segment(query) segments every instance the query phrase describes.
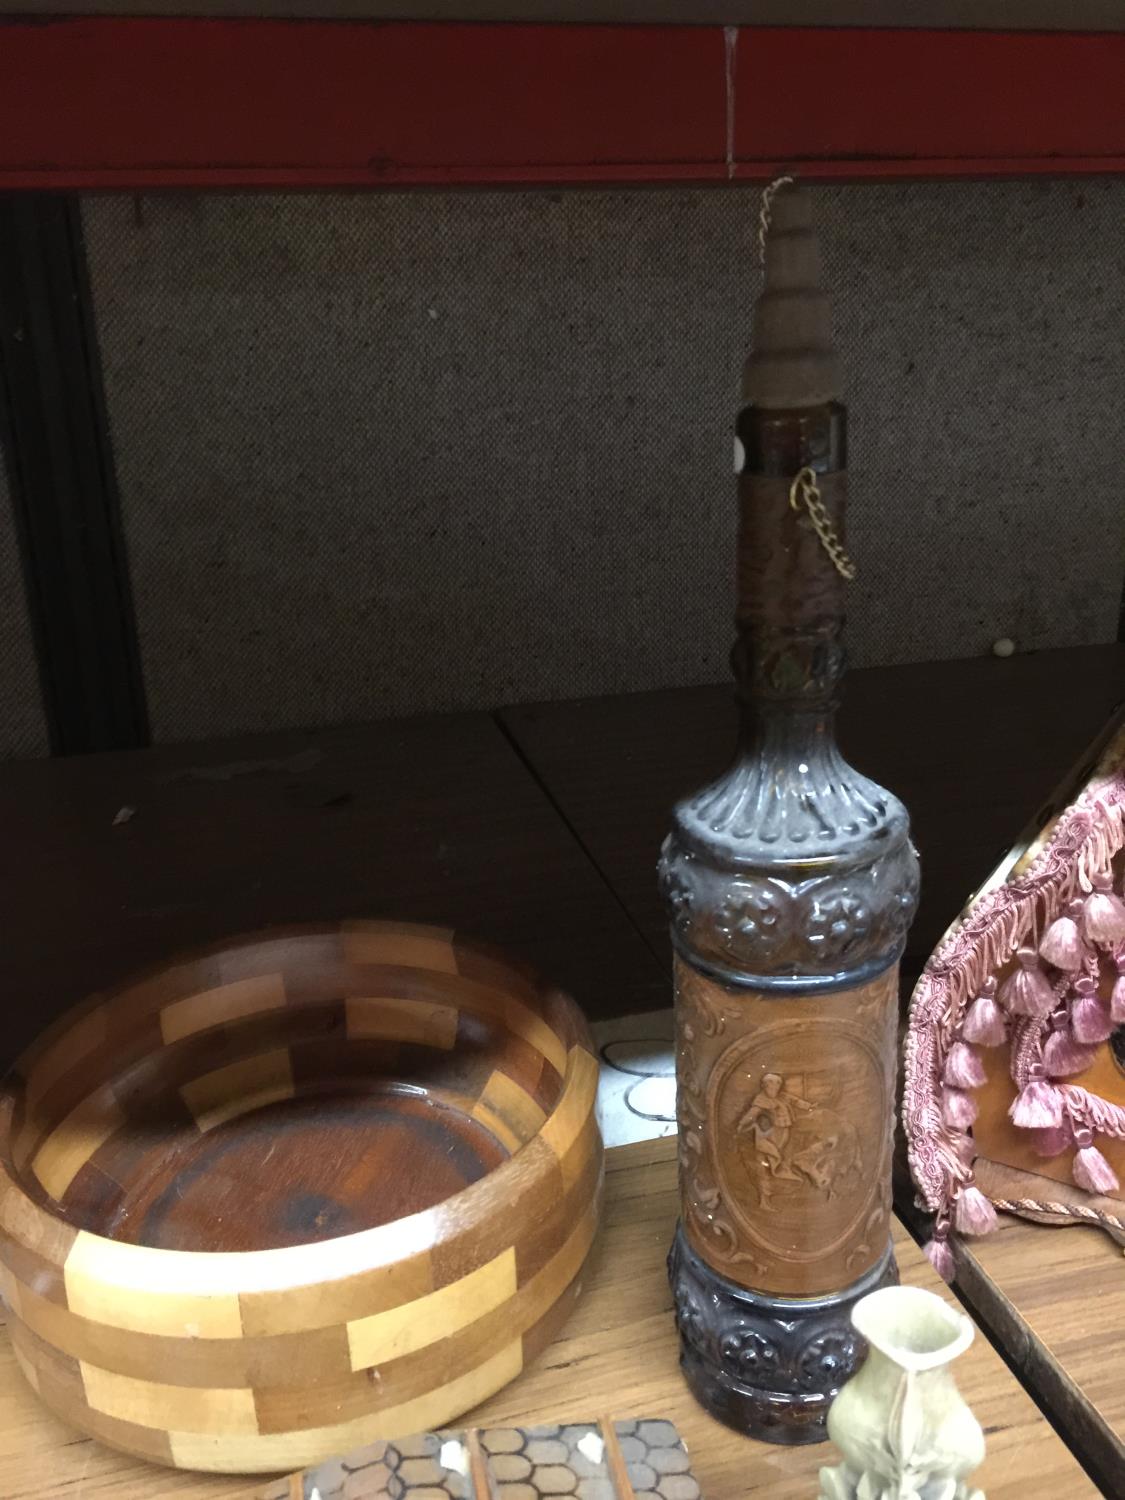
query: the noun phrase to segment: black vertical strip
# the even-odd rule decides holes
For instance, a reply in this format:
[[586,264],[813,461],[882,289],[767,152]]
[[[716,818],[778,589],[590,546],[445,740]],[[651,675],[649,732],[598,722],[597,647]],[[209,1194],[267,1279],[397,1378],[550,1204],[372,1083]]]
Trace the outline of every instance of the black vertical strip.
[[143,685],[78,202],[68,196],[14,195],[0,198],[0,436],[4,444],[52,749],[59,753],[125,748],[148,742]]

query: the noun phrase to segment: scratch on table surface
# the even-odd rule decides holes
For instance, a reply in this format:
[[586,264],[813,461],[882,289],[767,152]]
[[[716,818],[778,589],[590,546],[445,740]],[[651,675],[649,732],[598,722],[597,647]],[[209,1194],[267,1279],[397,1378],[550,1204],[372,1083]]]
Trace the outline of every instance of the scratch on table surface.
[[267,759],[235,761],[211,765],[197,765],[165,772],[155,779],[160,783],[169,783],[181,780],[194,781],[225,781],[240,777],[273,773],[296,774],[311,769],[323,760],[323,752],[316,748],[310,748],[287,757]]
[[736,63],[739,33],[738,26],[726,26],[724,30],[725,70],[726,148],[726,167],[728,180],[733,179],[735,170],[736,68]]
[[74,1495],[74,1500],[80,1500],[84,1491],[91,1459],[94,1449],[93,1440],[87,1440],[82,1470],[77,1480]]

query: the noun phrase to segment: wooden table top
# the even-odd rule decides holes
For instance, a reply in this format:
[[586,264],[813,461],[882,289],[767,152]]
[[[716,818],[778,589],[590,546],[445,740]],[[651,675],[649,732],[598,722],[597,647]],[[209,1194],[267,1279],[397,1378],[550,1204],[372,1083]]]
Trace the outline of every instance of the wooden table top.
[[[0,822],[17,871],[5,904],[5,942],[0,947],[0,995],[17,996],[0,1029],[0,1068],[68,1005],[182,949],[272,924],[368,916],[447,924],[521,954],[568,988],[593,1019],[666,1006],[668,945],[654,868],[673,800],[721,769],[731,754],[736,710],[728,688],[705,687],[482,714],[435,716],[334,729],[272,733],[140,751],[0,765]],[[1125,677],[1125,648],[1111,646],[1013,657],[854,672],[841,721],[844,744],[859,764],[902,795],[911,810],[923,856],[923,899],[908,955],[918,967],[946,922],[1104,721]],[[1033,743],[1035,755],[1011,755],[1012,743]],[[949,816],[950,787],[956,788],[958,817]]]
[[[858,768],[895,792],[906,803],[922,862],[921,904],[908,940],[904,974],[917,973],[971,891],[986,876],[1106,722],[1125,692],[1125,646],[1113,645],[1012,656],[868,669],[850,673],[839,718],[840,746]],[[668,963],[667,919],[656,885],[655,866],[673,802],[721,772],[732,759],[737,720],[733,691],[726,687],[701,687],[508,709],[501,717],[528,761],[662,963]]]
[[[0,815],[11,869],[0,958],[0,1067],[66,1005],[184,947],[269,924],[363,915],[449,923],[522,954],[568,987],[592,1018],[663,1008],[669,1002],[666,932],[653,869],[672,800],[720,769],[730,755],[735,709],[727,689],[699,688],[476,715],[447,716],[0,767]],[[1100,727],[1122,690],[1125,648],[1109,647],[854,673],[841,726],[844,749],[910,805],[923,858],[923,904],[906,965],[920,966],[944,926]],[[1009,1225],[966,1257],[959,1290],[1065,1435],[1112,1491],[1125,1431],[1125,1300],[1120,1252],[1091,1232]],[[656,1369],[674,1349],[662,1274],[633,1284],[634,1267],[662,1260],[674,1210],[671,1176],[620,1175],[618,1160],[601,1264],[592,1292],[552,1354],[487,1409],[488,1420],[589,1414],[592,1404],[626,1394],[623,1413],[663,1400],[697,1450],[710,1428],[673,1372]],[[0,1358],[0,1500],[35,1494],[248,1496],[253,1487],[150,1470],[66,1433],[16,1384],[5,1338]],[[1050,1429],[1010,1380],[1002,1389],[1023,1414],[1000,1426],[985,1477],[989,1493],[1092,1493],[1072,1465],[1053,1491],[1029,1487],[1070,1464],[1060,1443],[1037,1453]],[[699,1472],[732,1493],[749,1449],[723,1433]],[[978,1339],[968,1370],[1001,1366]],[[910,1276],[927,1274],[909,1244],[901,1259]],[[628,1358],[597,1341],[601,1318]],[[792,1492],[808,1495],[819,1451]],[[582,1389],[571,1376],[540,1384],[580,1360]],[[776,1472],[780,1450],[761,1449],[764,1471]],[[992,1470],[1011,1442],[1010,1474]],[[1019,1461],[1023,1447],[1038,1455],[1026,1474]]]
[[[606,1211],[581,1300],[559,1337],[527,1371],[466,1419],[478,1425],[530,1424],[550,1420],[576,1420],[593,1415],[670,1417],[681,1428],[706,1500],[768,1495],[771,1500],[812,1500],[819,1466],[838,1460],[830,1444],[788,1450],[743,1439],[715,1422],[695,1403],[681,1379],[664,1260],[678,1210],[673,1140],[637,1143],[608,1153]],[[251,1500],[263,1479],[200,1476],[157,1469],[73,1434],[41,1407],[18,1373],[6,1335],[0,1335],[0,1494],[7,1500],[147,1500],[179,1495],[187,1500]],[[989,1453],[976,1478],[991,1500],[1078,1499],[1099,1493],[990,1344],[980,1335],[956,1366],[960,1387],[985,1429]],[[943,1290],[905,1230],[896,1225],[896,1246],[903,1282]]]
[[4,898],[4,941],[0,946],[0,996],[8,997],[0,1030],[0,1070],[65,1007],[183,949],[272,925],[364,916],[447,925],[520,954],[573,993],[591,1017],[667,1005],[665,973],[497,724],[485,713],[427,717],[340,729],[287,732],[139,751],[8,764],[0,768],[0,819],[11,877]]
[[1012,1352],[1022,1379],[1076,1448],[1107,1494],[1125,1495],[1125,1255],[1104,1232],[1082,1226],[1049,1227],[1002,1216],[997,1233],[959,1245],[957,1287],[976,1320],[1001,1347]]

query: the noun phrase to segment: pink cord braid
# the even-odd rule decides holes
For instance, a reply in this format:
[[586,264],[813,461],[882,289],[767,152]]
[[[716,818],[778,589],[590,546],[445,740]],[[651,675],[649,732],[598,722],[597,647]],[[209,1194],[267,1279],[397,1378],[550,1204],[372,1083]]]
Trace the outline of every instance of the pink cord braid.
[[1065,1108],[1074,1126],[1084,1127],[1095,1134],[1101,1134],[1125,1141],[1125,1109],[1090,1092],[1078,1085],[1062,1084],[1060,1088]]
[[[946,1125],[942,1116],[942,1077],[947,1051],[957,1037],[966,1010],[987,979],[1023,944],[1031,945],[1079,893],[1090,893],[1094,880],[1111,872],[1112,861],[1125,842],[1125,769],[1093,780],[1073,804],[1061,814],[1046,845],[1023,875],[980,896],[951,930],[928,961],[913,995],[904,1053],[903,1117],[913,1178],[924,1205],[937,1215],[939,1231],[948,1223],[955,1197],[972,1184],[972,1173],[956,1143],[965,1134]],[[1091,1130],[1125,1139],[1125,1111],[1074,1085],[1057,1084],[1067,1114]],[[1019,1019],[1013,1031],[1010,1071],[1020,1090],[1042,1072],[1042,1051],[1050,1020]],[[1064,976],[1057,982],[1060,999],[1070,980]]]
[[1033,1018],[1020,1018],[1014,1030],[1010,1053],[1010,1075],[1018,1090],[1022,1089],[1032,1078],[1034,1068],[1042,1063],[1043,1040],[1049,1028],[1050,1018],[1041,1021]]

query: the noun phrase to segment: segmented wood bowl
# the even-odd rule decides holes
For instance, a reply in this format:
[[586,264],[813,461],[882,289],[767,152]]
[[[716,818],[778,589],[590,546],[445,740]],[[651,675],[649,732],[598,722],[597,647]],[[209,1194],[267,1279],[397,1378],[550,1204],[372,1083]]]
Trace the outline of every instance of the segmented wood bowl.
[[261,936],[197,954],[70,1012],[23,1057],[0,1091],[0,1273],[15,1353],[31,1385],[64,1420],[127,1452],[183,1468],[244,1472],[300,1467],[367,1441],[441,1426],[500,1388],[552,1337],[575,1295],[600,1205],[602,1149],[594,1112],[598,1066],[575,1004],[505,958],[439,929],[361,922]]

